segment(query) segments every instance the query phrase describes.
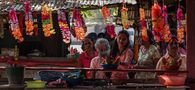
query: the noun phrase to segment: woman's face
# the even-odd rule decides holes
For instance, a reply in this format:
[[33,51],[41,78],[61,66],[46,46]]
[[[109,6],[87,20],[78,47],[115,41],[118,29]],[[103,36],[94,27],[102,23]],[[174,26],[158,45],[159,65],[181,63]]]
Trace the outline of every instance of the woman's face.
[[110,54],[110,50],[106,45],[102,44],[101,43],[98,47],[98,50],[99,56],[104,57],[109,55]]
[[84,44],[84,48],[85,50],[89,50],[93,49],[93,43],[90,39],[86,38],[85,37],[83,44]]
[[178,53],[179,45],[176,40],[172,40],[169,44],[168,47],[169,53],[176,54]]
[[127,36],[124,34],[120,34],[117,38],[117,43],[121,48],[121,46],[124,47],[127,45],[128,41]]

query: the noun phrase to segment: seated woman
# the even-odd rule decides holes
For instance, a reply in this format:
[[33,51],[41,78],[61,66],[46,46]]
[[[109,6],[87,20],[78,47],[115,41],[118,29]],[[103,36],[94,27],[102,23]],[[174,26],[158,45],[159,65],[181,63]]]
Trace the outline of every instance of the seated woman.
[[[156,68],[156,69],[167,70],[187,70],[186,65],[186,55],[180,54],[179,51],[179,45],[177,41],[178,41],[176,37],[174,37],[169,41],[167,49],[167,53],[163,56],[161,58],[158,62]],[[182,75],[181,73],[180,75]]]
[[[87,35],[83,41],[84,51],[83,51],[78,59],[78,66],[81,67],[90,68],[90,64],[92,59],[97,56],[97,53],[94,48],[93,40],[88,36]],[[91,73],[89,72],[86,73],[85,71],[82,72],[86,74],[86,78],[91,78]]]
[[[161,56],[160,55],[160,54],[156,46],[154,45],[153,44],[153,39],[151,37],[152,33],[151,35],[151,32],[148,32],[148,37],[149,37],[151,38],[143,39],[142,38],[141,43],[142,45],[140,46],[139,53],[138,61],[137,65],[134,66],[134,68],[149,69],[155,69],[156,67],[156,65]],[[151,78],[155,78],[155,73],[147,72],[137,72],[135,76],[136,79],[144,79]]]
[[[100,68],[104,68],[100,65],[105,64],[108,62],[106,60],[110,54],[110,46],[108,40],[103,38],[100,38],[96,41],[95,46],[97,53],[98,51],[98,56],[94,57],[91,61],[90,68],[95,69]],[[97,71],[95,74],[93,71],[93,77],[94,75],[96,79],[105,79],[106,77],[105,73],[101,71]]]
[[[131,64],[133,56],[133,52],[131,51],[130,46],[129,33],[127,31],[123,30],[119,32],[117,37],[114,43],[111,55],[114,59],[115,57],[115,61],[112,63],[116,64],[120,64],[119,65],[117,69],[126,69],[131,68],[132,64]],[[128,79],[128,72],[113,72],[111,78],[112,79]],[[119,80],[113,80],[113,82],[119,82]],[[120,84],[124,83],[122,82],[120,83],[118,84]]]

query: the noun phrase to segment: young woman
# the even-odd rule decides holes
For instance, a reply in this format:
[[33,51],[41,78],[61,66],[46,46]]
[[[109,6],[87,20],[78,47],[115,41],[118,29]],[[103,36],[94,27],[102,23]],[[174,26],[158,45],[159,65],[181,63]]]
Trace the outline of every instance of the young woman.
[[[112,63],[119,64],[118,67],[118,69],[126,69],[131,68],[131,64],[133,56],[133,52],[131,51],[130,46],[129,33],[127,31],[123,30],[119,32],[117,38],[115,40],[112,51],[111,55],[114,59],[115,57],[115,61]],[[111,78],[114,79],[128,79],[128,72],[113,72]],[[117,80],[116,82],[118,82]]]
[[[97,52],[95,51],[94,46],[93,40],[88,36],[87,35],[83,41],[83,46],[84,50],[81,54],[78,60],[78,66],[81,67],[90,68],[90,64],[92,59],[97,56]],[[91,78],[91,73],[90,72],[86,72],[86,76],[87,78]],[[85,71],[82,72],[85,73]]]

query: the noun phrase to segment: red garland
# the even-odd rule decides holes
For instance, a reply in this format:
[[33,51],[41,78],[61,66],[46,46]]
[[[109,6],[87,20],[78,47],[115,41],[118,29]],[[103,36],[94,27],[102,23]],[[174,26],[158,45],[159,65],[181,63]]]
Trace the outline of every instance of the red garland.
[[33,17],[34,27],[35,36],[39,35],[38,34],[38,20],[37,22],[38,18],[38,14],[35,10],[33,13]]

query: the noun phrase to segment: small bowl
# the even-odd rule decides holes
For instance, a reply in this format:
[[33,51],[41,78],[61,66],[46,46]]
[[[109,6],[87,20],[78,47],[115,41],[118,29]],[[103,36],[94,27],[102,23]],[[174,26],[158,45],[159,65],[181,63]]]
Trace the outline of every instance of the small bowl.
[[157,78],[159,78],[159,82],[164,85],[167,86],[183,86],[185,83],[186,77],[185,76],[171,75],[161,75]]
[[44,88],[46,86],[46,82],[39,80],[35,80],[37,81],[26,81],[27,87],[28,88]]
[[116,64],[102,64],[103,69],[117,69],[118,65]]

